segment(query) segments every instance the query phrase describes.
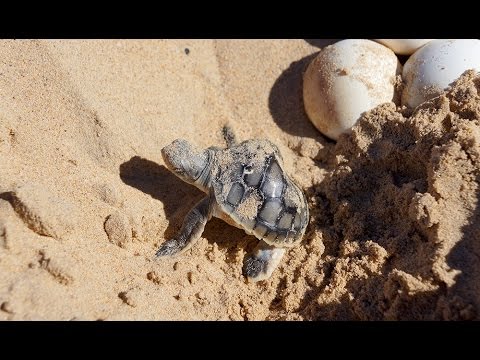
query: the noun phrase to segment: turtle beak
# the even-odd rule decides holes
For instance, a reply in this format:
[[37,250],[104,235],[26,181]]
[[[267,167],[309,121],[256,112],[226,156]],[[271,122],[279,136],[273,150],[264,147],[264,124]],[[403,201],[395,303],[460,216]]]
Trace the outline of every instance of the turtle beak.
[[187,182],[194,183],[195,181],[200,175],[206,164],[207,158],[204,153],[197,150],[189,143],[185,140],[181,139],[177,139],[162,149],[161,153],[166,166],[174,173],[183,180]]
[[179,176],[183,178],[185,176],[185,172],[184,167],[182,163],[182,157],[177,150],[178,147],[175,142],[174,142],[169,145],[165,147],[161,151],[162,157],[167,168],[174,173]]

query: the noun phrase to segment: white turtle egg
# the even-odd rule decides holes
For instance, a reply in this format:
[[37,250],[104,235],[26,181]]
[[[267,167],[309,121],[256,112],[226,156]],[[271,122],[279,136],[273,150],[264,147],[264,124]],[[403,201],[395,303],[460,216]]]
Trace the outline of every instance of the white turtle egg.
[[418,49],[434,39],[373,39],[376,41],[388,47],[392,50],[399,55],[410,55],[414,53]]
[[391,102],[394,97],[396,75],[401,73],[401,65],[393,52],[388,48],[373,41],[356,39],[347,39],[323,48],[318,55],[309,65],[304,75],[303,90],[303,97],[305,109],[309,118],[318,130],[330,138],[337,140],[341,134],[349,131],[363,113],[383,103]]
[[421,48],[410,57],[404,65],[402,77],[405,84],[402,96],[402,104],[407,106],[413,108],[430,99],[439,95],[456,80],[467,70],[472,69],[476,71],[480,71],[480,40],[474,39],[462,39],[442,40],[438,39],[430,42]]

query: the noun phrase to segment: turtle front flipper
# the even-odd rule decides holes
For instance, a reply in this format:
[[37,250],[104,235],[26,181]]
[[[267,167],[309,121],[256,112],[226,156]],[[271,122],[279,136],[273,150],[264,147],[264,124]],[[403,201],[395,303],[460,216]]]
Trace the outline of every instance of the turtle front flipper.
[[269,245],[261,240],[250,256],[245,260],[244,267],[244,273],[248,280],[255,282],[268,279],[280,262],[285,252],[285,249]]
[[177,255],[182,253],[189,249],[201,236],[208,220],[212,217],[213,207],[212,198],[209,196],[204,198],[199,202],[196,205],[187,215],[184,220],[182,227],[176,237],[163,243],[162,245],[156,253],[156,256],[160,257]]

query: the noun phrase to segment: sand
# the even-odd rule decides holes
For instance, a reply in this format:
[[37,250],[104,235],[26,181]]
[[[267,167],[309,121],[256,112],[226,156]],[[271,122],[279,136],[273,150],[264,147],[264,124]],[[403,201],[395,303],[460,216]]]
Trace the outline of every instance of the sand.
[[[282,40],[157,40],[0,41],[0,87],[3,96],[0,105],[0,320],[46,319],[53,320],[257,320],[478,319],[480,311],[480,215],[478,203],[480,188],[480,79],[468,72],[451,90],[412,112],[387,103],[365,114],[350,135],[342,136],[337,143],[324,138],[307,120],[302,103],[302,72],[326,41]],[[240,141],[252,138],[268,138],[281,149],[286,171],[305,190],[312,218],[301,246],[290,249],[269,280],[248,284],[242,274],[243,259],[258,241],[219,219],[210,220],[200,241],[178,258],[155,261],[153,256],[159,245],[178,231],[187,212],[204,196],[199,190],[175,177],[165,168],[160,150],[176,138],[184,138],[200,147],[225,146],[221,127],[229,123]]]

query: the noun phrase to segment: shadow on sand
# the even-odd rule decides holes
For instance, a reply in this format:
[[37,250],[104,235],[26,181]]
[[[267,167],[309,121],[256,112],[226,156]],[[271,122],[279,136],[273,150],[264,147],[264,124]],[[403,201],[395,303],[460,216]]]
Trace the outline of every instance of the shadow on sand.
[[[197,202],[203,198],[205,194],[194,186],[184,182],[172,173],[164,166],[138,156],[135,156],[120,165],[120,178],[124,183],[141,191],[162,202],[164,207],[165,215],[169,223],[167,228],[164,233],[165,240],[174,237],[181,227],[184,218]],[[221,248],[227,249],[227,259],[233,256],[235,250],[239,247],[253,247],[252,242],[255,238],[252,236],[247,236],[243,230],[234,227],[219,219],[213,218],[207,224],[202,236],[206,238],[210,243],[216,243]]]

